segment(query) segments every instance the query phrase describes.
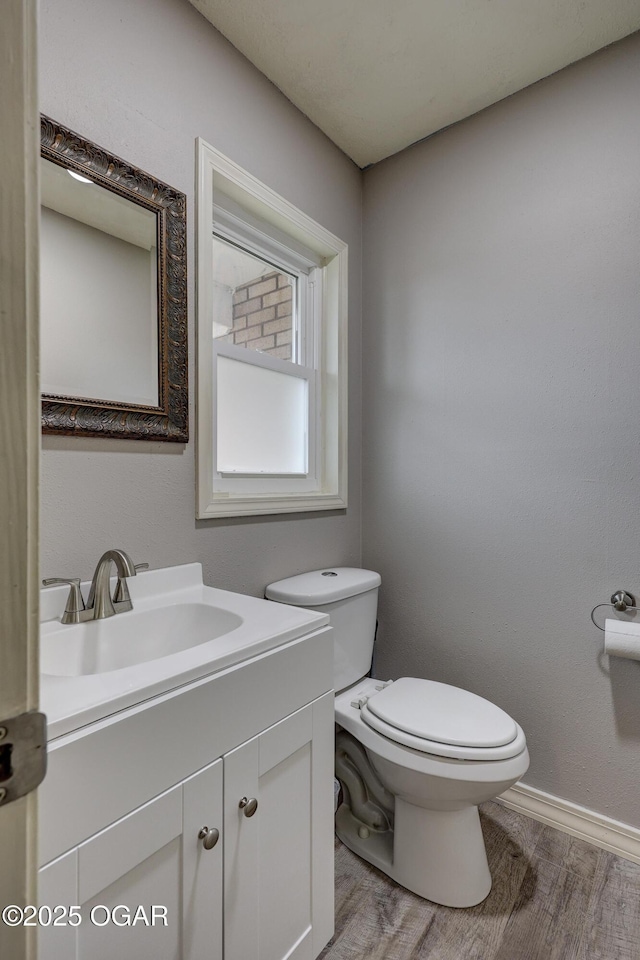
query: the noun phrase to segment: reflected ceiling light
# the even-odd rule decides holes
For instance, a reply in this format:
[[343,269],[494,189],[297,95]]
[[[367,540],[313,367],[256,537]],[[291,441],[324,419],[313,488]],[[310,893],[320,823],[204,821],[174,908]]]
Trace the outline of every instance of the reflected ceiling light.
[[92,180],[77,173],[71,170],[67,170],[68,174],[75,179],[81,182],[86,183],[93,183]]

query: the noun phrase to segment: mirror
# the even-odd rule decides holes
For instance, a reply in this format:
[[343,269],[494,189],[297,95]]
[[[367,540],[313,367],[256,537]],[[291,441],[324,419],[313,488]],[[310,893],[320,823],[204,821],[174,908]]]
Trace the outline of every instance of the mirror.
[[51,434],[105,436],[186,442],[188,436],[186,257],[186,197],[182,194],[44,116],[41,121],[41,365],[43,433]]

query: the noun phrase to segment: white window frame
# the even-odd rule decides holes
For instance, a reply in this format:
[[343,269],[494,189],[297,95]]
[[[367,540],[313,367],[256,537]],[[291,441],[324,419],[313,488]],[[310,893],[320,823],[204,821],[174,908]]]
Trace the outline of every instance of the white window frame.
[[[196,434],[197,494],[196,514],[199,519],[344,509],[347,504],[347,245],[200,138],[197,142],[197,426]],[[212,334],[213,304],[213,233],[240,246],[297,278],[300,297],[305,300],[300,333],[304,342],[295,349],[299,364],[296,374],[309,383],[309,466],[305,476],[264,474],[243,475],[215,472],[216,422],[214,407],[216,392],[216,356],[224,356],[292,374],[292,363],[213,340]]]

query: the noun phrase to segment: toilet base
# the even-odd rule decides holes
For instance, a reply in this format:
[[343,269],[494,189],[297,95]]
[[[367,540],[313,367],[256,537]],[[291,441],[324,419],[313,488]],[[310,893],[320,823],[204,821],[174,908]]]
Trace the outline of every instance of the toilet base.
[[336,815],[336,832],[340,840],[356,854],[381,870],[398,883],[425,899],[445,906],[461,908],[474,906],[486,898],[491,889],[491,880],[477,806],[450,811],[425,809],[396,797],[394,829],[382,833],[368,832],[363,838],[360,834],[364,825],[353,816],[348,805],[343,802]]
[[[368,830],[361,821],[354,817],[348,804],[342,803],[339,807],[335,817],[335,824],[336,834],[343,844],[359,856],[393,878],[393,831],[389,830],[379,833]],[[360,836],[359,830],[368,831],[368,836],[364,837]]]

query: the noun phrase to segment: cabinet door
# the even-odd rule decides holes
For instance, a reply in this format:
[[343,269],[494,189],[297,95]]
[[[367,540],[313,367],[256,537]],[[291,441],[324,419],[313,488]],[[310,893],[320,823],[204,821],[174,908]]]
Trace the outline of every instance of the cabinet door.
[[[59,905],[68,907],[77,905],[77,848],[53,861],[38,872],[38,903],[53,908]],[[57,911],[57,922],[64,921],[64,925],[55,927],[50,924],[43,924],[38,927],[38,941],[37,956],[38,960],[75,960],[76,956],[77,918],[61,917]]]
[[[331,693],[300,710],[225,756],[225,846],[224,850],[225,960],[313,960],[333,933],[333,844],[332,777],[333,699]],[[257,801],[256,813],[251,814],[253,800]]]
[[[183,898],[183,949],[180,960],[223,960],[223,833],[222,812],[223,790],[223,761],[219,760],[183,783],[183,874],[182,878]],[[199,834],[203,827],[219,831],[220,837],[214,846],[207,850]]]
[[48,928],[41,934],[40,949],[43,960],[174,960],[222,960],[222,843],[207,851],[197,833],[205,826],[212,828],[221,826],[222,798],[222,760],[214,764],[129,814],[41,871],[40,902],[49,904],[54,891],[68,899],[55,901],[81,905],[82,924],[73,930]]

